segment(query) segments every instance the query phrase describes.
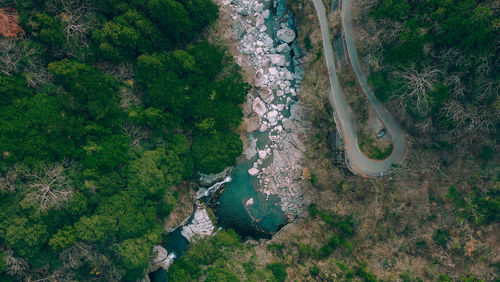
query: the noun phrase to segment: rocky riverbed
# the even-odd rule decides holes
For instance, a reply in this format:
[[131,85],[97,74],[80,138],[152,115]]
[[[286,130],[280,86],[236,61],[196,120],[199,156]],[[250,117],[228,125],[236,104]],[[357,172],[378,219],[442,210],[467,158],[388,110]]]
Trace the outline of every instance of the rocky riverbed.
[[292,13],[284,8],[284,1],[258,0],[220,0],[222,12],[230,13],[233,21],[233,32],[239,43],[236,60],[243,68],[248,69],[248,63],[254,70],[253,82],[254,90],[248,94],[244,111],[248,142],[244,152],[246,159],[253,162],[253,166],[248,170],[249,174],[258,178],[260,186],[255,188],[268,195],[274,194],[280,197],[283,210],[289,219],[293,220],[301,211],[303,207],[303,189],[302,185],[303,171],[302,159],[306,148],[302,141],[307,125],[304,120],[302,108],[298,98],[298,93],[303,75],[303,69],[301,65],[301,51],[296,39],[295,25]]

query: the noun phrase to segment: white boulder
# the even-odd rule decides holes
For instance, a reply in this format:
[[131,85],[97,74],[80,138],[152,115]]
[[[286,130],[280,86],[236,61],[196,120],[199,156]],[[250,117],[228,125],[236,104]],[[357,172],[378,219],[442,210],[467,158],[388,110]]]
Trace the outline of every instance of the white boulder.
[[256,18],[256,21],[255,25],[258,29],[259,28],[264,25],[264,18],[262,14],[258,14]]
[[255,97],[252,108],[254,111],[259,117],[263,116],[266,112],[267,110],[265,105],[263,101],[258,97],[256,99]]
[[269,122],[271,125],[275,125],[277,123],[278,115],[279,115],[278,111],[274,110],[272,111],[271,111],[267,114],[267,118]]
[[284,55],[276,54],[270,54],[272,55],[268,55],[268,57],[273,65],[281,66],[285,66],[286,64],[286,57]]
[[257,87],[261,87],[263,85],[267,83],[268,77],[268,76],[264,74],[263,70],[258,70],[255,75],[254,77],[255,81],[255,86]]
[[281,40],[286,43],[290,43],[293,42],[296,36],[295,31],[291,30],[293,29],[285,28],[284,28],[277,31],[277,37]]
[[290,52],[291,48],[290,47],[287,43],[282,43],[284,44],[280,44],[276,49],[277,52],[282,53],[286,53]]
[[248,170],[248,173],[252,176],[254,176],[258,174],[259,172],[259,170],[257,168],[253,167],[252,168]]
[[250,199],[246,201],[245,205],[247,206],[252,205],[254,204],[254,200],[255,199],[251,198]]
[[274,95],[272,90],[267,87],[264,87],[259,90],[259,95],[260,97],[265,103],[270,104],[274,99]]

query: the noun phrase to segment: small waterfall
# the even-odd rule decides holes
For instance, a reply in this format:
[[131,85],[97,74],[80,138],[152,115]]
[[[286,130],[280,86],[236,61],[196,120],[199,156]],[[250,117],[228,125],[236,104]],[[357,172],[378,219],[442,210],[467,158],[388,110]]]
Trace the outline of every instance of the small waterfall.
[[212,193],[217,191],[222,185],[231,181],[232,180],[230,176],[226,176],[223,180],[214,184],[210,187],[206,188],[201,188],[197,191],[196,198],[198,200],[204,197],[208,196]]

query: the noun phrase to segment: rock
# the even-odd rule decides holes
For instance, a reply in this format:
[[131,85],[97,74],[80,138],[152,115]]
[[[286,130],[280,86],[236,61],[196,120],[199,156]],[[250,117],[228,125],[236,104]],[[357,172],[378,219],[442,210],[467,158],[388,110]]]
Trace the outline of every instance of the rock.
[[283,111],[285,107],[285,105],[283,104],[278,104],[277,107],[278,112],[279,111]]
[[257,13],[261,13],[263,10],[264,6],[265,5],[261,3],[257,3],[254,7],[254,11]]
[[268,129],[268,125],[264,123],[262,124],[261,125],[261,126],[259,130],[260,132],[264,132]]
[[292,50],[293,48],[294,55],[296,58],[300,58],[302,55],[301,49],[297,42],[294,42],[292,45]]
[[262,14],[258,14],[256,18],[256,21],[255,25],[258,29],[259,28],[264,25],[264,18]]
[[267,114],[267,118],[269,122],[271,125],[275,125],[277,123],[278,115],[279,114],[278,111],[274,110],[272,111]]
[[286,53],[290,52],[291,48],[290,47],[287,43],[283,43],[279,45],[276,49],[277,52],[282,53]]
[[287,130],[289,130],[293,128],[293,124],[292,120],[291,120],[287,118],[286,118],[282,120],[282,124],[284,129]]
[[248,170],[248,173],[252,176],[254,176],[258,174],[259,172],[260,171],[256,168],[252,167],[252,168]]
[[246,29],[242,21],[240,20],[239,20],[234,24],[233,28],[233,32],[238,40],[245,34],[246,30]]
[[156,256],[152,261],[153,266],[157,268],[155,270],[160,267],[166,270],[168,270],[169,266],[173,263],[174,258],[176,257],[174,253],[168,254],[167,250],[163,247],[160,245],[158,245],[153,248],[153,252]]
[[274,99],[274,95],[272,90],[266,87],[259,89],[259,95],[264,102],[268,104],[271,104]]
[[264,74],[263,70],[258,70],[255,75],[254,77],[255,81],[255,85],[256,87],[260,87],[266,83],[267,83],[268,77],[268,76]]
[[246,119],[246,128],[247,132],[252,132],[256,130],[260,127],[260,121],[259,116],[255,113],[254,113],[249,117],[251,118]]
[[245,154],[247,160],[249,160],[253,158],[257,153],[256,147],[257,145],[257,140],[254,138],[249,138],[249,144],[248,148],[245,149],[243,153]]
[[273,65],[281,66],[285,66],[286,64],[286,57],[284,55],[276,54],[270,54],[272,55],[268,55],[268,57]]
[[251,198],[250,199],[246,201],[245,205],[247,206],[252,205],[254,204],[254,200],[255,199]]
[[286,43],[290,43],[295,40],[296,35],[294,30],[287,28],[283,28],[277,31],[277,37],[281,40]]
[[276,68],[275,67],[271,67],[270,69],[269,67],[269,71],[268,69],[270,75],[274,75],[274,76],[278,74],[278,72]]
[[274,44],[274,42],[272,38],[268,36],[264,39],[264,45],[269,48],[272,48]]
[[265,159],[267,155],[267,151],[265,150],[260,150],[258,151],[259,159]]
[[253,103],[253,107],[252,107],[255,112],[259,117],[263,116],[266,112],[267,110],[265,105],[259,97],[258,97],[254,99]]
[[277,90],[277,92],[276,92],[278,97],[280,97],[284,95],[284,91],[282,90]]
[[264,18],[265,19],[269,19],[270,15],[270,11],[268,10],[266,10],[262,12],[262,14]]
[[197,208],[192,221],[189,225],[182,227],[181,234],[190,242],[194,241],[195,236],[203,237],[212,234],[215,228],[205,208]]

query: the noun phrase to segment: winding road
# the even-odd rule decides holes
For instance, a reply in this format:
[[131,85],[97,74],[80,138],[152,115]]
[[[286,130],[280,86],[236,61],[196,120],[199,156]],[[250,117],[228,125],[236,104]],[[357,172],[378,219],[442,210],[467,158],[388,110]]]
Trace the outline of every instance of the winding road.
[[382,104],[375,96],[371,90],[367,82],[366,75],[362,72],[355,44],[352,35],[352,31],[351,0],[342,0],[342,12],[343,26],[347,48],[350,60],[356,75],[371,105],[387,130],[392,135],[393,150],[390,156],[383,160],[378,160],[370,159],[360,150],[357,139],[357,131],[354,117],[351,109],[347,103],[339,82],[336,72],[335,61],[335,57],[331,40],[326,11],[322,0],[313,0],[319,20],[323,41],[323,49],[328,70],[331,89],[330,94],[328,98],[334,110],[334,115],[338,130],[344,141],[345,145],[345,155],[347,167],[354,173],[366,177],[380,177],[386,173],[393,163],[401,164],[406,154],[406,144],[404,134],[399,125],[392,117]]

